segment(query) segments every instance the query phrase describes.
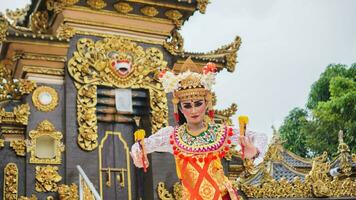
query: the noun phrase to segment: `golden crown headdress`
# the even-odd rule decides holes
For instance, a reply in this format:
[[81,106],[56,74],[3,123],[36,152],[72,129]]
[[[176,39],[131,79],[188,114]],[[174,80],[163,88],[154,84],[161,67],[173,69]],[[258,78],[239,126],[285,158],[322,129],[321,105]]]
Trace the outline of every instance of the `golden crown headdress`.
[[178,115],[178,105],[179,101],[188,100],[200,99],[204,99],[208,102],[209,116],[213,118],[212,97],[212,86],[215,84],[216,66],[214,63],[208,63],[200,70],[194,62],[189,57],[183,64],[181,68],[182,73],[175,74],[171,71],[165,71],[160,74],[160,79],[166,93],[173,93],[173,97],[172,101],[174,106],[174,113],[177,122],[179,120]]

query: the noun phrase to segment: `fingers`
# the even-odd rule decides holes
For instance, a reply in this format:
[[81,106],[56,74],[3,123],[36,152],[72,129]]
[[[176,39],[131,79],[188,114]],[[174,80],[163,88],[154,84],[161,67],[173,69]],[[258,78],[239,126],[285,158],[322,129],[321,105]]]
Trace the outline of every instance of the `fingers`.
[[241,136],[239,138],[240,140],[240,144],[244,146],[253,146],[253,138],[250,136]]

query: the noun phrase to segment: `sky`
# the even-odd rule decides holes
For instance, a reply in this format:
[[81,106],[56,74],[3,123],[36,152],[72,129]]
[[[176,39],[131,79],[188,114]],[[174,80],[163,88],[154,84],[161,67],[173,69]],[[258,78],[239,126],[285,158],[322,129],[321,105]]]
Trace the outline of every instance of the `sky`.
[[[229,107],[232,103],[236,103],[239,107],[236,115],[249,115],[250,122],[248,128],[255,131],[266,133],[271,139],[272,133],[271,126],[279,127],[290,110],[296,107],[305,107],[311,85],[315,82],[328,65],[332,63],[339,63],[350,65],[356,62],[356,1],[352,0],[211,0],[205,15],[197,12],[185,23],[180,32],[184,39],[186,52],[207,52],[218,48],[233,41],[236,36],[241,36],[242,44],[238,53],[238,62],[234,73],[223,71],[217,76],[217,83],[214,89],[218,97],[217,108],[222,109]],[[27,0],[2,0],[0,11],[10,8],[23,7]],[[233,120],[237,125],[237,116],[234,116]]]

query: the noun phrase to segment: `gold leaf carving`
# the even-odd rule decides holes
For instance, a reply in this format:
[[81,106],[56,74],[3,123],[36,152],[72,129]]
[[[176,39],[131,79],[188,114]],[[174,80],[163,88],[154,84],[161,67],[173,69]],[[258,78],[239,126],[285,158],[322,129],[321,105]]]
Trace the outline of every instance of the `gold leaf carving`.
[[[98,145],[96,109],[97,99],[97,85],[106,86],[116,88],[141,88],[149,90],[152,121],[152,132],[155,132],[168,124],[168,111],[166,95],[163,90],[162,86],[158,80],[158,75],[159,71],[166,68],[167,63],[163,58],[163,53],[158,49],[153,47],[145,49],[132,41],[122,37],[114,37],[112,38],[105,38],[96,42],[87,38],[80,39],[77,43],[77,50],[72,58],[68,61],[68,70],[70,75],[74,78],[76,87],[78,91],[77,100],[77,119],[79,127],[78,144],[84,150],[90,151],[95,149]],[[131,68],[129,72],[124,75],[120,75],[115,68],[111,66],[113,59],[124,60],[129,60]]]
[[182,20],[179,20],[183,17],[182,13],[177,10],[169,10],[165,12],[165,16],[169,19],[171,19],[175,25],[179,28],[180,28],[182,24]]
[[208,3],[209,5],[209,0],[197,0],[197,7],[200,12],[200,13],[205,14]]
[[10,147],[12,147],[14,151],[15,151],[18,156],[25,156],[26,150],[26,144],[24,140],[12,140],[10,143]]
[[3,199],[6,200],[17,200],[18,196],[18,169],[16,164],[14,163],[8,163],[4,169],[4,180],[3,185],[4,183],[3,192]]
[[71,185],[63,185],[65,184],[59,185],[58,189],[59,199],[62,200],[79,200],[78,190],[78,186],[76,184],[72,183]]
[[141,13],[142,13],[147,16],[152,17],[157,16],[155,15],[159,14],[159,11],[154,7],[150,6],[146,6],[140,9]]
[[6,19],[0,14],[0,44],[2,44],[2,42],[6,40],[6,35],[9,25],[8,27],[8,23]]
[[[61,140],[63,136],[61,132],[55,130],[55,129],[54,125],[50,122],[46,120],[44,120],[38,125],[36,130],[33,130],[29,132],[29,136],[31,140],[29,142],[27,151],[31,153],[30,162],[30,163],[49,164],[61,164],[61,153],[64,152],[65,147],[64,146],[61,141]],[[53,145],[54,153],[53,157],[49,158],[39,158],[36,156],[37,146],[37,139],[40,139],[41,137],[45,137],[53,139]]]
[[38,11],[34,13],[33,14],[31,17],[31,28],[33,32],[38,33],[45,33],[47,31],[48,27],[48,22],[49,18],[48,13],[47,11]]
[[75,29],[66,24],[65,24],[60,27],[58,32],[57,33],[57,37],[65,39],[71,39],[76,33]]
[[10,65],[13,63],[5,63],[5,61],[1,61],[0,64],[0,103],[1,101],[12,100],[16,99],[15,100],[19,99],[24,95],[31,93],[36,87],[36,86],[35,82],[27,80],[21,79],[13,79],[12,76],[12,71],[10,70],[8,65]]
[[[39,111],[48,112],[52,111],[57,107],[59,99],[58,94],[55,89],[52,88],[47,86],[41,86],[34,90],[32,97],[32,101],[34,105]],[[47,102],[44,100],[41,101],[41,98],[49,98],[50,100],[51,101]]]
[[30,108],[28,104],[22,104],[14,108],[13,112],[6,112],[4,108],[1,108],[0,111],[0,123],[18,123],[23,125],[27,125],[28,123],[28,118],[30,114]]
[[103,8],[108,4],[104,3],[106,2],[102,0],[88,0],[86,1],[87,3],[91,8],[99,10]]
[[172,35],[169,40],[164,42],[163,47],[173,55],[175,55],[179,54],[183,52],[184,40],[183,38],[177,30],[174,30],[172,34]]
[[47,10],[52,11],[56,12],[54,13],[58,13],[62,12],[62,10],[66,7],[72,6],[78,2],[80,0],[59,0],[61,1],[53,0],[47,0],[46,3]]
[[35,188],[37,192],[57,192],[58,188],[57,183],[61,181],[63,179],[62,178],[58,173],[58,167],[48,165],[46,166],[36,166],[36,173],[35,177],[36,181]]
[[37,200],[37,197],[34,195],[30,196],[32,197],[26,197],[22,196],[17,200]]
[[114,8],[120,13],[126,14],[132,11],[133,9],[133,7],[128,3],[120,2],[115,4],[114,3]]

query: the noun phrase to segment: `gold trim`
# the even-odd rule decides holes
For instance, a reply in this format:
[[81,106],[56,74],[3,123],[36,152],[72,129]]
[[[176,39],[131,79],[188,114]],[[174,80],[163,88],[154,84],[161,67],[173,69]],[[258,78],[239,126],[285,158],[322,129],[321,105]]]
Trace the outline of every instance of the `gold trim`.
[[35,195],[31,195],[31,197],[28,197],[22,196],[17,200],[38,200],[38,199]]
[[102,27],[119,29],[132,31],[146,33],[152,34],[163,35],[167,36],[171,34],[170,33],[169,31],[165,32],[157,30],[158,31],[149,30],[140,28],[133,26],[135,27],[120,25],[115,25],[108,23],[104,24],[101,22],[94,22],[92,21],[75,19],[66,17],[64,20],[65,22],[69,22],[79,24],[94,26]]
[[[46,120],[44,120],[37,126],[36,130],[29,131],[29,135],[30,139],[28,147],[27,152],[30,152],[31,156],[30,157],[30,163],[43,164],[61,164],[61,159],[62,151],[63,153],[65,148],[64,145],[60,142],[63,137],[63,136],[61,132],[57,131],[52,123]],[[42,137],[43,136],[47,136],[53,138],[55,142],[54,143],[54,148],[55,156],[52,158],[37,158],[36,155],[36,143],[38,138]]]
[[[79,34],[89,36],[96,36],[104,38],[117,37],[119,36],[116,34],[108,34],[92,32],[86,31],[76,30],[76,33]],[[144,39],[140,39],[133,37],[126,36],[124,37],[132,41],[143,43],[152,44],[156,44],[161,45],[164,43],[162,42],[152,40]]]
[[[98,142],[96,107],[97,101],[97,86],[99,85],[116,88],[143,88],[149,91],[152,122],[152,132],[154,133],[168,124],[168,108],[166,95],[161,84],[158,80],[158,74],[161,70],[166,68],[167,63],[163,58],[163,54],[158,48],[150,47],[145,50],[136,43],[129,40],[123,37],[115,37],[102,39],[96,42],[88,38],[82,38],[77,41],[77,50],[72,58],[68,61],[68,71],[75,81],[75,85],[78,91],[77,96],[77,117],[79,134],[78,135],[78,144],[84,150],[91,151],[97,148]],[[119,55],[126,59],[132,59],[132,72],[124,76],[120,76],[111,65],[111,58],[109,58],[108,53],[113,51],[116,52],[124,52]],[[92,55],[90,59],[85,55]]]
[[59,186],[56,184],[62,180],[62,178],[58,173],[58,167],[54,166],[46,165],[48,166],[36,166],[36,170],[35,179],[36,180],[35,185],[35,190],[38,192],[57,192]]
[[67,10],[77,11],[81,11],[91,13],[98,14],[102,14],[110,16],[121,17],[131,19],[135,19],[141,21],[153,22],[157,23],[161,23],[170,25],[172,24],[170,20],[163,18],[157,18],[143,17],[139,15],[129,14],[121,14],[117,12],[106,10],[101,10],[99,11],[90,9],[90,8],[76,6],[72,6],[72,7],[67,8]]
[[5,142],[4,144],[5,141],[2,139],[0,139],[0,149],[1,149],[5,146]]
[[18,196],[18,169],[16,164],[14,163],[8,163],[4,169],[4,173],[3,190],[3,200],[17,200]]
[[194,12],[195,10],[195,8],[193,7],[188,7],[177,5],[170,4],[157,2],[158,1],[141,0],[125,0],[128,2],[132,2],[145,4],[150,5],[162,7],[166,8],[170,8],[175,9],[189,11]]
[[[55,110],[55,109],[58,105],[59,99],[57,91],[53,88],[46,86],[41,86],[34,90],[32,97],[32,101],[37,110],[44,112],[49,112]],[[46,93],[51,96],[52,99],[51,100],[48,104],[43,104],[40,99],[40,95]]]
[[16,155],[21,156],[25,156],[26,152],[26,144],[24,140],[13,140],[11,141],[10,142],[10,148],[11,146],[14,151],[15,151]]
[[35,60],[51,61],[54,62],[65,62],[67,61],[66,56],[57,56],[49,54],[45,54],[29,53],[25,53],[21,52],[14,56],[16,56],[16,60],[22,59]]
[[24,66],[23,69],[24,72],[31,73],[41,74],[48,75],[64,76],[64,69],[58,68],[50,68],[42,66]]
[[23,135],[25,132],[25,128],[21,127],[11,126],[1,126],[0,129],[1,133],[5,135],[6,134],[19,135]]
[[128,189],[128,200],[130,200],[132,199],[131,194],[131,173],[130,162],[131,156],[130,158],[129,148],[126,141],[125,140],[122,136],[121,132],[117,132],[107,131],[106,130],[104,138],[101,141],[99,147],[99,174],[100,190],[100,194],[102,199],[104,199],[103,196],[103,179],[102,174],[106,172],[103,171],[102,160],[102,152],[104,145],[104,144],[107,139],[109,135],[113,135],[117,136],[124,146],[123,146],[126,151],[126,161]]
[[12,43],[26,44],[35,45],[46,46],[59,47],[68,48],[69,46],[69,44],[60,44],[60,42],[55,42],[57,43],[53,42],[53,43],[45,41],[41,42],[37,41],[26,41],[14,39],[9,39],[7,41],[10,43]]

